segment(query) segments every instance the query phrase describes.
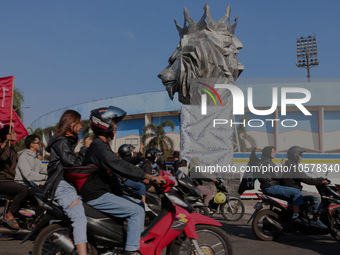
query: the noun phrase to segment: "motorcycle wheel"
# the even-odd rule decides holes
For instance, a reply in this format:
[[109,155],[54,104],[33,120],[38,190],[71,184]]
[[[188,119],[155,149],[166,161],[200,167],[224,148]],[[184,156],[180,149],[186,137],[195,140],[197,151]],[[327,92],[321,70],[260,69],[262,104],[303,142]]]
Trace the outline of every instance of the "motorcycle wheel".
[[272,241],[278,238],[279,237],[279,233],[273,231],[268,225],[268,222],[266,225],[266,221],[265,218],[268,217],[276,221],[278,220],[278,214],[273,211],[269,210],[265,210],[259,211],[255,216],[252,223],[252,229],[254,234],[260,239],[264,241]]
[[244,215],[245,209],[243,202],[239,198],[235,197],[229,197],[229,204],[228,202],[220,205],[220,210],[223,217],[228,221],[236,221],[240,220],[243,216]]
[[194,207],[196,213],[198,213],[206,216],[210,216],[210,214],[208,208],[205,206],[200,206],[198,207]]
[[[58,224],[52,224],[47,227],[42,231],[39,234],[35,240],[33,247],[32,254],[33,255],[66,255],[70,253],[65,252],[60,246],[55,243],[55,239],[56,239],[53,235],[53,233],[58,233],[63,235],[71,239],[72,235],[71,230]],[[91,244],[87,243],[87,254],[92,255],[98,255],[97,251]]]
[[334,214],[331,216],[330,223],[331,234],[334,239],[340,242],[340,219],[338,214]]
[[[225,232],[219,228],[215,226],[205,225],[196,225],[196,232],[198,236],[198,244],[202,253],[205,254],[211,254],[232,255],[233,253],[232,247],[230,242]],[[178,238],[171,243],[168,250],[167,255],[179,255],[196,254],[194,245],[190,239],[181,234]]]

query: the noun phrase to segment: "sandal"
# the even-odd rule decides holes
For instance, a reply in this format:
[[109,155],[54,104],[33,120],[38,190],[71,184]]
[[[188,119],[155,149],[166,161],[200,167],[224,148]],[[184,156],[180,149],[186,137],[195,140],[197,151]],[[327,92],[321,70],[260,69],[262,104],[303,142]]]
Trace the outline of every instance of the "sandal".
[[[2,221],[10,228],[14,230],[19,230],[20,228],[16,220],[14,218],[9,220],[5,220],[3,217]],[[13,226],[16,225],[14,224],[18,225],[18,227]]]

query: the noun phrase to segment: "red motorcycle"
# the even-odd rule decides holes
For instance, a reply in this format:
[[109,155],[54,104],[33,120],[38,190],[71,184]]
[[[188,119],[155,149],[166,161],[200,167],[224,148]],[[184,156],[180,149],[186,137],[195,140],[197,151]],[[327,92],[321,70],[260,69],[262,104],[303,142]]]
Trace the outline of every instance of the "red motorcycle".
[[[173,177],[164,172],[160,175],[166,180],[166,183],[157,188],[161,198],[162,209],[160,213],[143,232],[140,242],[140,253],[146,255],[174,254],[178,255],[195,254],[226,254],[231,255],[233,252],[230,242],[225,232],[220,228],[221,224],[215,220],[203,215],[194,212],[195,210],[187,201],[182,193],[174,186],[175,184]],[[72,240],[72,231],[67,217],[63,215],[61,208],[41,195],[40,200],[41,206],[45,208],[46,212],[45,217],[34,231],[36,233],[44,227],[35,240],[32,255],[60,254],[76,254],[76,250]],[[124,223],[120,220],[112,218],[100,212],[85,204],[84,205],[88,223],[88,255],[101,254],[105,255],[122,254],[125,246],[126,234]],[[30,236],[35,235],[31,231]],[[54,222],[49,225],[49,222]]]

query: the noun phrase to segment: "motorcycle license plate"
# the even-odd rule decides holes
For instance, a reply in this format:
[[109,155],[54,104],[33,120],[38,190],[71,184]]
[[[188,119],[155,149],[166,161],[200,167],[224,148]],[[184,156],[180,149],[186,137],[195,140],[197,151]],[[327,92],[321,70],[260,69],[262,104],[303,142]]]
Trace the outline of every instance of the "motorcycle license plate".
[[259,210],[261,210],[263,206],[263,203],[262,202],[258,202],[254,205],[254,209]]

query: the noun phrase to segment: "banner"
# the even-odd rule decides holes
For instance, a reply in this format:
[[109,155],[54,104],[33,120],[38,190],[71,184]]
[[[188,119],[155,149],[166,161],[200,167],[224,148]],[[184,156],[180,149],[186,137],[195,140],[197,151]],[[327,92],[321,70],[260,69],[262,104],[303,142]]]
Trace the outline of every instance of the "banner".
[[12,107],[13,90],[14,76],[8,76],[10,77],[6,77],[0,78],[0,127],[1,129],[4,125],[8,125],[12,124],[12,126],[17,134],[18,138],[18,140],[14,142],[14,143],[20,140],[29,134],[27,130],[18,116]]

